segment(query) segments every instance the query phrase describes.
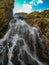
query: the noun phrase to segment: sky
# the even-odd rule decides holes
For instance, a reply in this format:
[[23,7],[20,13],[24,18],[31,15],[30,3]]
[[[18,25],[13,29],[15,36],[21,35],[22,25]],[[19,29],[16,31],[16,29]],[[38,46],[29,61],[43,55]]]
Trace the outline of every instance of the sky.
[[14,7],[13,12],[16,13],[22,12],[29,13],[36,11],[39,11],[40,12],[44,10],[49,9],[49,0],[14,0]]

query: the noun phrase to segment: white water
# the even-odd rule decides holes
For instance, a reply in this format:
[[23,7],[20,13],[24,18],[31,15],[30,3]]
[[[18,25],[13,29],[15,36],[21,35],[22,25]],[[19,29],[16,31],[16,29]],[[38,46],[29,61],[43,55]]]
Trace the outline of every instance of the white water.
[[[24,49],[26,52],[32,58],[32,60],[35,60],[39,65],[43,65],[43,63],[42,63],[36,58],[36,56],[35,57],[34,56],[32,56],[32,54],[29,52],[29,50],[27,49],[28,47],[24,41]],[[36,54],[35,55],[36,55]]]
[[[34,60],[35,61],[38,63],[38,65],[46,65],[38,60],[37,55],[36,55],[36,33],[39,38],[41,40],[38,33],[39,33],[37,28],[34,27],[33,28],[30,26],[24,20],[18,20],[17,18],[15,23],[13,22],[14,20],[11,20],[11,22],[9,24],[10,27],[7,33],[5,34],[5,36],[3,37],[3,39],[0,39],[0,45],[4,40],[7,40],[7,46],[10,43],[8,42],[10,40],[12,42],[12,47],[10,47],[8,46],[8,50],[10,50],[8,51],[8,58],[10,58],[8,59],[8,65],[15,65],[12,63],[11,58],[12,58],[13,54],[12,52],[13,52],[14,47],[17,45],[17,42],[18,40],[23,40],[24,45],[22,46],[19,45],[19,54],[18,54],[18,61],[20,61],[21,62],[21,65],[27,65],[25,64],[24,60],[20,59],[20,55],[22,55],[23,53],[22,50],[24,50],[30,57],[32,59],[32,61]],[[29,30],[29,35],[32,35],[32,40],[33,40],[33,43],[32,43],[34,47],[34,52],[32,50],[33,54],[31,54],[30,49],[25,41],[25,39],[23,37],[24,36],[24,32],[26,32],[27,30]],[[20,34],[20,32],[22,33]],[[27,29],[25,30],[25,29]],[[25,28],[26,27],[26,28]],[[41,43],[41,42],[40,43]]]
[[16,44],[16,42],[18,39],[18,34],[17,34],[13,37],[12,42],[13,43],[11,48],[9,49],[8,56],[9,58],[8,65],[13,65],[13,63],[11,61],[12,53],[13,49]]

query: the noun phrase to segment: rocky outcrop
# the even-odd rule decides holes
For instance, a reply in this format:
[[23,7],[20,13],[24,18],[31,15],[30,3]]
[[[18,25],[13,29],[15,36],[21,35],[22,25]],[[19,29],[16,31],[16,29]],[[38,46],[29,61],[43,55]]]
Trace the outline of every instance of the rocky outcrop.
[[0,45],[0,65],[4,65],[2,64],[7,65],[8,61],[8,53],[7,55],[8,51],[7,42],[6,41],[2,41]]
[[38,28],[41,33],[42,36],[45,44],[45,52],[47,55],[48,57],[49,55],[49,10],[45,10],[45,11],[38,13],[40,12],[33,12],[29,14],[24,13],[24,16],[22,12],[20,16],[25,20],[26,20],[26,21],[30,26],[34,26]]
[[2,36],[4,35],[7,28],[8,28],[8,24],[9,22],[13,17],[13,11],[12,10],[14,6],[14,0],[1,0],[0,3],[0,37],[4,37]]

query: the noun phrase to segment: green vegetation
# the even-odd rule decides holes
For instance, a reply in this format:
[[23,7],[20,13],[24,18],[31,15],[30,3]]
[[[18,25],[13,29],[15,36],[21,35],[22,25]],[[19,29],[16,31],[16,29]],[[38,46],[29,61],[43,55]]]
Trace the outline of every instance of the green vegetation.
[[44,41],[43,44],[44,42],[46,49],[45,47],[45,52],[49,57],[49,10],[47,10],[40,12],[36,12],[36,11],[29,14],[23,13],[20,14],[21,17],[26,20],[26,21],[30,26],[34,26],[38,28],[41,34]]
[[3,22],[0,22],[0,27],[3,27]]

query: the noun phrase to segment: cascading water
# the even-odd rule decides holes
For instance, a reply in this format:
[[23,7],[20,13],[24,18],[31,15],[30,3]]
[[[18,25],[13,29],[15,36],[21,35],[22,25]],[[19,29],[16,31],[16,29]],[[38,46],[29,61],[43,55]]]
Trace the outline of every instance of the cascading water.
[[[15,22],[14,19],[13,20],[11,20],[11,22],[9,23],[9,26],[10,28],[9,28],[8,32],[5,34],[5,36],[3,37],[3,39],[0,39],[0,53],[1,53],[1,58],[0,58],[0,65],[5,65],[5,63],[4,62],[5,60],[4,59],[5,57],[2,58],[2,55],[3,55],[3,50],[7,49],[5,47],[6,46],[8,49],[7,55],[8,55],[8,63],[6,65],[16,65],[17,64],[17,65],[29,65],[30,64],[30,65],[45,65],[45,63],[40,61],[38,58],[38,56],[37,57],[36,44],[37,44],[36,38],[38,37],[39,40],[38,41],[39,41],[39,44],[42,44],[41,38],[40,39],[39,32],[38,32],[38,29],[34,27],[33,28],[27,24],[24,20],[17,19],[15,18]],[[27,58],[28,60],[27,61],[25,60],[25,56],[27,56]],[[17,61],[19,62],[19,64],[17,64]],[[4,41],[6,41],[6,45]],[[15,60],[15,58],[17,58],[17,60]],[[17,50],[17,47],[18,47],[18,50]],[[16,48],[14,51],[14,48]],[[17,55],[14,57],[14,55]],[[16,54],[16,52],[18,53]],[[15,63],[14,61],[16,61]],[[14,60],[13,57],[14,57]],[[38,36],[36,37],[36,36]],[[5,44],[5,46],[4,45]],[[15,46],[17,46],[15,47]],[[1,48],[1,47],[3,47]],[[5,49],[4,48],[5,48]],[[15,50],[16,50],[16,51]],[[5,53],[5,52],[4,53]],[[15,53],[15,54],[14,54]]]

